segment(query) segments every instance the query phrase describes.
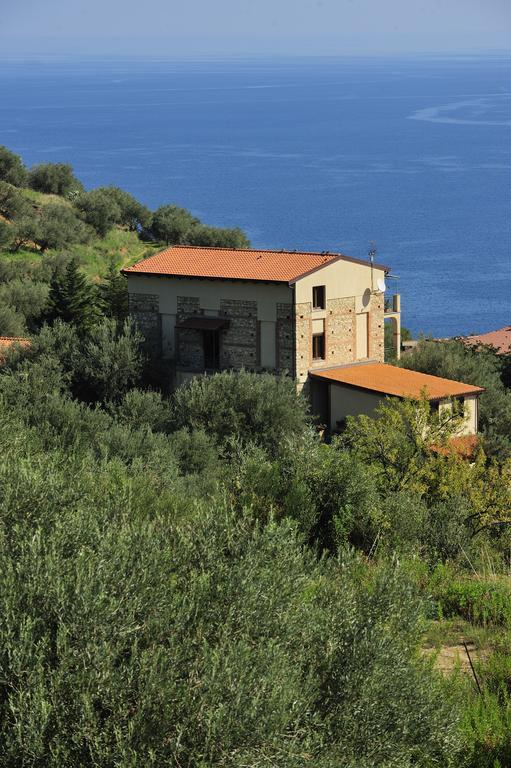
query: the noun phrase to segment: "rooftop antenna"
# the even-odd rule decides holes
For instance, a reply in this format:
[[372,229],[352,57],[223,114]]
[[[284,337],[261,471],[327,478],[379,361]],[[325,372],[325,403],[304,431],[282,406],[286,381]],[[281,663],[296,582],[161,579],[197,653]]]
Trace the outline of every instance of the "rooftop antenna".
[[375,241],[371,241],[370,247],[368,253],[370,261],[371,267],[371,291],[374,292],[374,260],[377,252],[376,245]]

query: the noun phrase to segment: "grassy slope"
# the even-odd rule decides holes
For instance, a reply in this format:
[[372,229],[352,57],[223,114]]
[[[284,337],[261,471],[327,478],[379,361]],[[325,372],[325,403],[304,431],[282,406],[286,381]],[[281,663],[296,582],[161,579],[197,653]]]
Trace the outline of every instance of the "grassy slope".
[[[96,279],[105,274],[109,265],[112,261],[120,268],[134,263],[144,257],[161,250],[162,245],[140,241],[136,233],[115,227],[103,238],[96,238],[88,244],[70,246],[69,250],[78,257],[85,273],[92,279]],[[22,248],[15,253],[0,248],[0,259],[24,261],[37,261],[43,256],[37,248]],[[65,204],[71,206],[71,203],[64,198],[54,195],[41,193],[25,188],[22,193],[35,205],[39,207],[51,203]],[[49,256],[54,255],[55,251],[49,250],[44,254]]]

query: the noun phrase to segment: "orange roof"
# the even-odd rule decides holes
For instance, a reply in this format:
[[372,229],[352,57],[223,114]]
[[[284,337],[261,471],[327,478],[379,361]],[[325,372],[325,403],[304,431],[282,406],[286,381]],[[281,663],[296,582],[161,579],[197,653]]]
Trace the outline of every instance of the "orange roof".
[[449,456],[456,455],[461,458],[470,459],[474,457],[479,444],[479,437],[476,435],[463,435],[465,436],[453,437],[444,445],[432,445],[431,450],[440,455]]
[[5,358],[2,352],[6,350],[16,344],[25,347],[30,345],[30,339],[22,337],[12,337],[0,336],[0,362],[4,360]]
[[494,347],[499,354],[505,354],[511,352],[511,326],[508,326],[501,329],[489,332],[485,334],[475,335],[460,338],[462,342],[472,345],[488,345]]
[[479,394],[485,390],[483,388],[406,369],[383,363],[362,363],[348,366],[343,366],[321,371],[310,371],[311,376],[336,383],[385,395],[415,399],[419,399],[425,395],[428,400],[432,401],[457,396],[473,394]]
[[14,345],[14,344],[18,344],[22,346],[28,346],[30,343],[30,339],[23,337],[12,337],[0,336],[0,347],[7,348]]
[[[173,276],[184,276],[208,278],[292,283],[299,278],[339,259],[369,266],[369,262],[345,256],[341,254],[287,251],[263,250],[174,245],[121,271],[125,274],[151,274]],[[375,268],[388,271],[387,267],[375,264]]]

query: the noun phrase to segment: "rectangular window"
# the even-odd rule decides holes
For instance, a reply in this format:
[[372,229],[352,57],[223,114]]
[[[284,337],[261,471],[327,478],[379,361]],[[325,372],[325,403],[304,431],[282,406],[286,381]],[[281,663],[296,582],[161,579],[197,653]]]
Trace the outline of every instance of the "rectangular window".
[[313,354],[313,360],[318,360],[325,359],[325,333],[315,334],[314,333],[312,341],[313,346],[312,350]]
[[313,286],[313,310],[325,309],[326,304],[325,301],[325,286]]

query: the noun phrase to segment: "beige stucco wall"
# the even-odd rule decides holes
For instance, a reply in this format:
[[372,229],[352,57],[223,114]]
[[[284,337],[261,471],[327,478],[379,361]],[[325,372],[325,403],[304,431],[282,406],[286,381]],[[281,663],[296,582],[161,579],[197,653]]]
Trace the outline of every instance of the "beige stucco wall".
[[337,422],[343,420],[348,416],[355,416],[363,414],[372,416],[376,407],[386,398],[369,392],[355,389],[338,384],[330,384],[329,388],[330,408],[330,429],[335,430],[337,427]]
[[284,284],[256,283],[245,283],[241,281],[203,280],[143,276],[131,274],[128,278],[128,289],[131,294],[152,294],[158,296],[162,333],[162,352],[165,357],[175,357],[175,328],[178,297],[189,297],[198,298],[200,309],[207,315],[215,316],[219,313],[221,300],[250,301],[257,301],[257,319],[261,321],[261,364],[266,367],[275,367],[275,330],[277,318],[277,304],[292,303],[293,289]]
[[[330,429],[336,429],[338,421],[344,420],[349,415],[354,416],[362,414],[372,416],[377,406],[386,399],[384,395],[375,394],[367,391],[359,390],[338,384],[329,384],[330,419]],[[478,426],[478,396],[466,396],[465,401],[466,420],[459,432],[459,436],[477,434]],[[452,403],[449,399],[440,403],[440,412],[445,411],[452,408]]]
[[[340,260],[296,281],[296,340],[295,363],[296,376],[299,382],[306,382],[308,371],[331,365],[348,363],[367,358],[383,361],[384,350],[383,306],[385,297],[377,289],[378,280],[386,277],[382,268],[371,269],[370,263],[359,264],[349,261]],[[311,351],[312,334],[325,332],[325,359],[313,360]],[[313,287],[325,285],[326,309],[312,309]]]
[[[466,417],[463,425],[457,433],[461,436],[476,434],[478,429],[478,400],[477,396],[474,395],[470,396],[465,396],[464,405]],[[452,402],[448,400],[441,402],[439,408],[440,412],[445,412],[452,409]]]
[[386,276],[383,269],[373,268],[373,287],[371,283],[371,269],[369,264],[359,264],[348,261],[339,260],[320,269],[310,275],[299,279],[296,283],[296,304],[312,301],[312,287],[319,285],[325,285],[326,291],[326,299],[356,297],[356,312],[367,311],[370,298],[369,294],[370,290],[377,290],[377,280]]

